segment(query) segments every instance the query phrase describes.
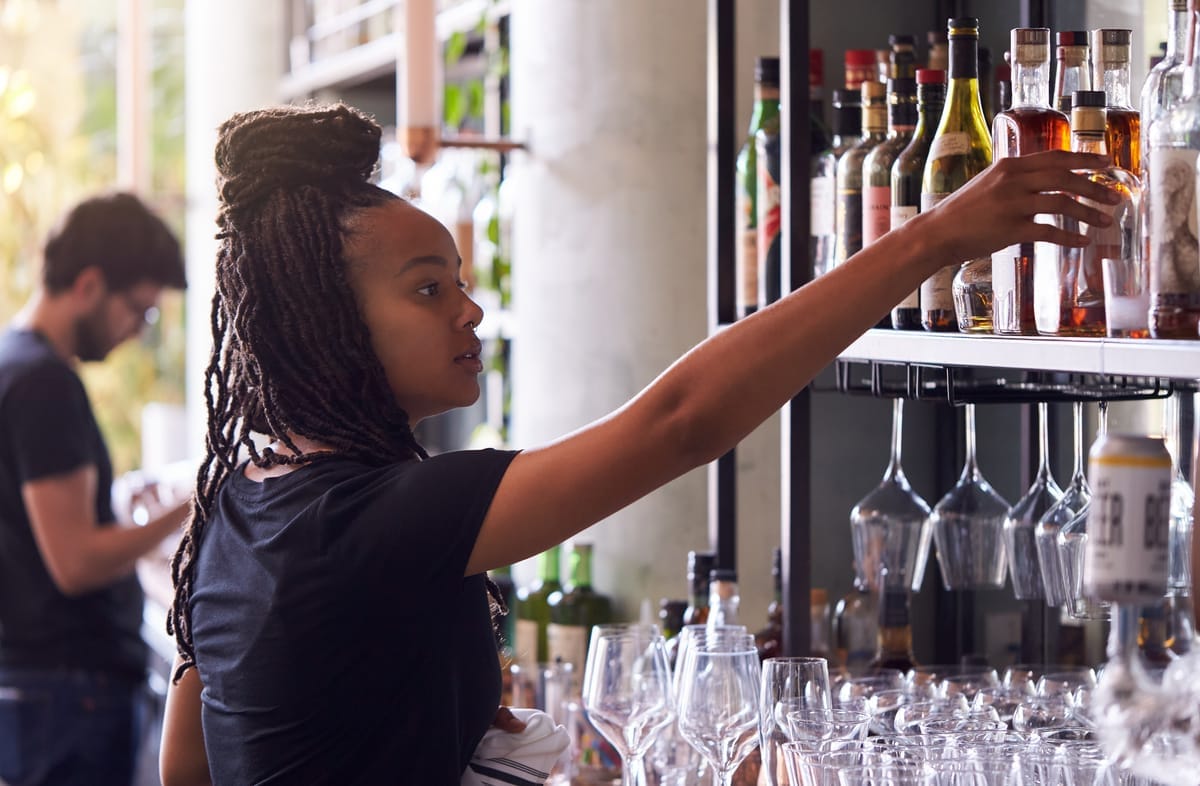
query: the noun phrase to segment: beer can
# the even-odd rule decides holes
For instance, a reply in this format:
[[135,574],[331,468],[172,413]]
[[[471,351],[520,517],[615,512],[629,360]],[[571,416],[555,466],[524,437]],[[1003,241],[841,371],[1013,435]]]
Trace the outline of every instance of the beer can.
[[1161,598],[1167,591],[1172,462],[1162,439],[1140,435],[1108,434],[1097,438],[1089,452],[1088,478],[1092,493],[1088,517],[1088,530],[1084,560],[1084,593],[1090,598],[1118,602],[1150,602]]

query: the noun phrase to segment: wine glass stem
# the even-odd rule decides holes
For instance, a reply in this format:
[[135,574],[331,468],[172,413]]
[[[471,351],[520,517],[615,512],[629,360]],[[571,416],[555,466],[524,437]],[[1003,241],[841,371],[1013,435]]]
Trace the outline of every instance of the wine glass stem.
[[898,398],[893,401],[893,419],[892,428],[891,451],[888,468],[886,473],[888,477],[893,477],[902,472],[901,465],[903,421],[903,400]]
[[976,451],[975,416],[975,404],[966,404],[964,410],[965,427],[966,437],[966,458],[964,470],[964,476],[973,476],[977,466]]
[[622,786],[642,786],[641,780],[638,777],[638,768],[636,765],[640,762],[631,756],[627,756],[622,759]]
[[1074,458],[1073,478],[1077,478],[1081,476],[1083,472],[1083,406],[1082,402],[1075,402],[1073,405],[1073,442]]
[[1048,404],[1045,402],[1038,403],[1039,431],[1039,458],[1038,475],[1048,474],[1049,470],[1048,437]]

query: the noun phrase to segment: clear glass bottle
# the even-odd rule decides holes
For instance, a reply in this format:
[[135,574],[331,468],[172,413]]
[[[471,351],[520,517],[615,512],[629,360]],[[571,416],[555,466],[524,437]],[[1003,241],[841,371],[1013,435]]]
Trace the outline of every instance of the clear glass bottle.
[[1105,28],[1091,31],[1091,45],[1093,85],[1106,94],[1106,145],[1113,164],[1139,176],[1141,170],[1141,126],[1140,111],[1132,106],[1130,78],[1130,59],[1132,31],[1128,29]]
[[[1182,98],[1188,33],[1187,0],[1166,0],[1168,8],[1166,50],[1163,57],[1148,73],[1141,88],[1140,103],[1142,126],[1146,137],[1151,126]],[[1147,157],[1142,156],[1143,171],[1138,174],[1146,182],[1146,167]]]
[[1054,98],[1056,108],[1060,98],[1069,98],[1077,91],[1093,90],[1089,62],[1089,37],[1087,31],[1059,31],[1056,35],[1056,58]]
[[[922,186],[922,211],[929,210],[991,164],[991,142],[980,104],[977,55],[979,28],[978,19],[964,17],[950,20],[948,34],[950,45],[949,87],[945,107],[927,159]],[[926,330],[939,331],[991,332],[991,257],[962,261],[961,266],[949,265],[926,280],[921,289],[922,324]]]
[[[920,211],[922,179],[929,149],[940,120],[946,96],[946,71],[934,69],[918,69],[916,73],[918,121],[909,143],[898,155],[892,167],[890,229],[895,229],[916,215]],[[892,328],[904,330],[921,330],[920,291],[918,287],[891,311]]]
[[1058,536],[1064,526],[1090,503],[1091,493],[1086,479],[1083,446],[1083,403],[1073,402],[1073,455],[1074,465],[1071,479],[1059,500],[1046,511],[1038,522],[1035,531],[1038,560],[1043,582],[1044,595],[1047,605],[1053,607],[1061,606],[1067,602],[1067,585],[1058,556]]
[[832,95],[832,128],[833,134],[829,148],[813,159],[811,165],[812,178],[810,182],[810,229],[812,236],[812,247],[814,275],[819,276],[833,269],[836,252],[836,180],[837,162],[862,136],[862,116],[859,93],[852,94],[843,89],[836,89]]
[[878,606],[875,593],[870,590],[870,585],[863,580],[857,567],[853,589],[837,602],[834,614],[834,642],[839,662],[853,677],[868,671],[875,654],[878,631]]
[[1025,494],[1008,512],[1004,524],[1006,544],[1008,552],[1010,577],[1015,597],[1022,600],[1041,599],[1045,597],[1044,587],[1038,559],[1035,530],[1040,519],[1062,496],[1063,492],[1056,483],[1049,466],[1048,436],[1048,405],[1040,402],[1037,406],[1038,416],[1039,455],[1037,472],[1032,484]]
[[[1200,80],[1197,76],[1200,60],[1193,51],[1191,66],[1185,72],[1184,97],[1150,126],[1147,154],[1148,190],[1147,218],[1150,252],[1150,332],[1153,338],[1197,339],[1200,326],[1200,244],[1197,240],[1195,207],[1197,158],[1200,148]],[[1195,42],[1200,49],[1200,35]]]
[[[1070,336],[1107,336],[1102,259],[1118,259],[1136,264],[1141,261],[1140,231],[1141,184],[1130,171],[1112,166],[1102,170],[1088,170],[1085,174],[1093,181],[1104,185],[1122,195],[1122,201],[1112,207],[1092,202],[1087,204],[1109,213],[1114,221],[1108,228],[1088,225],[1069,217],[1062,218],[1064,228],[1087,235],[1092,241],[1084,248],[1064,248],[1055,262],[1043,257],[1035,259],[1034,278],[1035,316],[1038,332],[1047,335]],[[1072,149],[1078,152],[1106,154],[1105,94],[1100,91],[1077,91],[1072,97]]]
[[752,313],[758,308],[757,195],[757,147],[755,143],[756,133],[779,115],[779,59],[775,57],[760,57],[756,59],[755,72],[754,103],[747,137],[736,159],[736,195],[735,214],[741,238],[736,250],[736,313],[740,318]]
[[835,255],[835,266],[843,263],[863,247],[864,219],[863,204],[864,162],[868,154],[887,139],[887,106],[886,85],[877,81],[864,81],[861,86],[863,135],[859,141],[838,160],[836,178],[836,192],[837,196],[835,221],[837,240]]
[[713,569],[709,576],[709,615],[706,623],[710,628],[715,627],[740,624],[739,619],[740,593],[738,588],[736,571],[729,569]]
[[[1013,106],[994,117],[992,128],[993,155],[995,159],[1024,155],[1055,149],[1067,150],[1070,146],[1070,128],[1067,116],[1049,106],[1050,31],[1045,28],[1015,28],[1011,32]],[[1037,333],[1034,315],[1034,259],[1036,253],[1051,254],[1057,259],[1060,247],[1049,244],[1024,243],[1011,245],[992,254],[992,279],[994,302],[993,331],[1003,335],[1033,335]]]
[[886,569],[894,582],[919,590],[923,580],[931,538],[929,518],[930,507],[911,487],[900,464],[903,430],[903,399],[893,400],[891,454],[882,481],[855,505],[849,514],[856,565],[868,577],[876,575],[882,569]]

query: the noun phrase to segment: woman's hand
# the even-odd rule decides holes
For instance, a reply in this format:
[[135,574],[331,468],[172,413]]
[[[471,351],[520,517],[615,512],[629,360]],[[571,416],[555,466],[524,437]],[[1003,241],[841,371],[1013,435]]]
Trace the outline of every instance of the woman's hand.
[[1111,164],[1107,156],[1059,151],[1000,159],[924,215],[923,228],[944,252],[944,265],[987,256],[992,252],[1012,244],[1042,241],[1077,247],[1086,245],[1086,237],[1033,219],[1040,214],[1065,215],[1090,225],[1107,226],[1112,222],[1110,217],[1075,197],[1103,204],[1117,204],[1120,196],[1073,170],[1108,168]]
[[492,725],[504,731],[511,733],[519,733],[524,731],[526,727],[526,723],[515,716],[508,707],[501,706],[498,709]]

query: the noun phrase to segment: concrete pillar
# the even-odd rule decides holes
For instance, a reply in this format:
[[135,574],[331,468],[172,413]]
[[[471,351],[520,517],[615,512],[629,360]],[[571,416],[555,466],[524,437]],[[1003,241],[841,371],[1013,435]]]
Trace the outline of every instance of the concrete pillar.
[[202,455],[205,429],[204,373],[211,351],[210,309],[214,285],[216,194],[214,156],[217,127],[233,113],[276,103],[286,49],[284,3],[235,0],[188,0],[186,7],[186,156],[187,176],[186,253],[189,288],[187,294],[187,370],[188,454]]
[[[512,16],[513,130],[530,148],[514,162],[517,212],[514,222],[514,305],[518,331],[513,346],[513,444],[520,447],[536,446],[587,424],[625,403],[706,334],[705,226],[706,152],[706,4],[690,0],[608,0],[527,0]],[[635,615],[641,598],[686,597],[686,551],[707,547],[707,479],[703,468],[679,479],[580,536],[595,543],[595,585],[618,598],[623,616]],[[743,489],[743,499],[766,507],[743,515],[740,540],[778,540],[778,436],[747,454],[756,476],[776,492]],[[749,118],[753,54],[778,52],[778,17],[756,9],[740,26],[742,125]],[[744,617],[751,626],[760,624],[769,590],[769,547],[752,546],[741,554]],[[517,567],[517,581],[528,581],[535,568],[529,562]]]

